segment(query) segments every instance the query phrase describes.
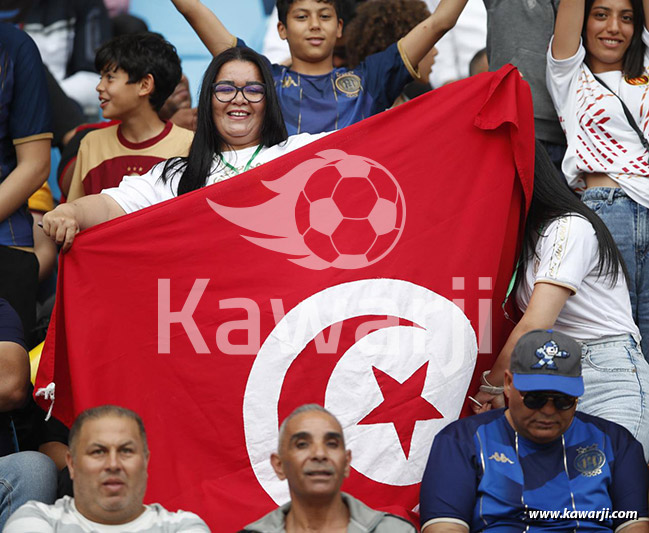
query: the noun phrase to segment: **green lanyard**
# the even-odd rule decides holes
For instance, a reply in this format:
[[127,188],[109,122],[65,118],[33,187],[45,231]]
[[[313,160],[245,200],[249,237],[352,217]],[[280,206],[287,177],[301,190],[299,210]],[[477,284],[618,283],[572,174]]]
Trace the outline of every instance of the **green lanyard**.
[[[521,264],[521,259],[519,259],[515,267],[513,274],[509,283],[505,298],[502,303],[501,307],[505,313],[506,318],[510,319],[505,309],[507,303],[510,296],[513,291],[515,286],[519,268]],[[538,233],[540,237],[542,235],[545,228],[545,223],[540,226]],[[526,273],[522,273],[522,275],[526,275]],[[524,253],[524,250],[521,251]]]
[[[255,151],[244,167],[243,172],[248,171],[252,163],[257,156],[260,152],[263,146],[264,145],[260,144]],[[222,154],[219,154],[222,163],[227,167],[233,171],[238,175],[239,171],[232,165],[224,160]]]

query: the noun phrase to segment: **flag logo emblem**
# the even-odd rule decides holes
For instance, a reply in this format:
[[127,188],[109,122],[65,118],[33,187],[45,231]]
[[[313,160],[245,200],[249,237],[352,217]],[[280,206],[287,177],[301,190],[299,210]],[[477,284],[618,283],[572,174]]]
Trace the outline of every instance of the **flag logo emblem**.
[[[278,505],[289,501],[287,484],[276,477],[268,458],[277,446],[279,422],[278,408],[288,374],[305,347],[325,328],[342,321],[364,316],[390,315],[412,322],[411,326],[384,327],[362,336],[340,356],[324,387],[324,404],[342,423],[348,448],[352,450],[352,468],[370,483],[398,487],[415,486],[421,479],[434,435],[449,423],[458,418],[477,358],[477,341],[471,323],[461,309],[448,299],[426,288],[398,279],[367,279],[332,286],[305,299],[287,313],[265,340],[256,357],[249,375],[244,396],[243,415],[246,444],[251,467],[260,485]],[[442,384],[452,382],[455,386],[450,390]],[[311,394],[319,393],[309,384]]]
[[289,260],[307,269],[320,270],[329,268],[348,269],[363,268],[379,261],[389,254],[399,240],[405,225],[406,207],[403,193],[397,180],[389,170],[372,159],[333,149],[319,152],[315,158],[303,162],[277,180],[263,182],[264,186],[278,195],[260,205],[248,207],[226,207],[208,199],[209,205],[217,214],[244,229],[264,236],[243,235],[247,240],[261,247],[291,256]]

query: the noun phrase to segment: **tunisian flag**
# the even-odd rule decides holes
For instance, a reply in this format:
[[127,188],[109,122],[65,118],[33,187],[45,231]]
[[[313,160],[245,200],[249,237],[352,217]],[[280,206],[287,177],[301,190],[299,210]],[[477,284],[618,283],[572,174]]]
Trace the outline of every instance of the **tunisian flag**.
[[272,473],[268,456],[276,449],[279,422],[294,408],[306,402],[319,402],[340,418],[352,456],[352,474],[342,488],[374,507],[404,513],[417,507],[420,480],[434,434],[466,411],[465,395],[475,389],[478,372],[490,365],[510,328],[500,309],[517,255],[520,233],[533,182],[533,107],[528,86],[510,65],[498,71],[458,82],[333,134],[242,175],[84,231],[62,259],[56,305],[37,379],[36,389],[56,383],[55,415],[68,425],[85,408],[106,403],[127,406],[143,416],[152,449],[147,501],[198,512],[215,532],[233,532],[288,500],[287,486]]

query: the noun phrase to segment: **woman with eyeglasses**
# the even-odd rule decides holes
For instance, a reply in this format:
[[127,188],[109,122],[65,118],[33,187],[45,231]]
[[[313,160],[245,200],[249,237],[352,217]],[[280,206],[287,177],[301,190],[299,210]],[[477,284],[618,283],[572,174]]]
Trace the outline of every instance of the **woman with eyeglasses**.
[[[517,268],[513,295],[523,315],[512,332],[491,369],[482,374],[480,391],[475,397],[483,406],[472,406],[475,413],[504,405],[502,390],[505,369],[509,368],[511,353],[518,339],[529,331],[537,329],[552,329],[571,336],[582,343],[582,369],[585,391],[579,401],[578,410],[624,425],[644,446],[645,458],[649,460],[649,365],[643,357],[639,343],[639,331],[633,319],[625,272],[619,251],[605,223],[574,195],[559,176],[542,146],[536,142],[534,189],[524,233],[522,253]],[[552,350],[540,346],[536,356],[546,364],[554,357]]]
[[250,48],[230,48],[214,58],[205,72],[199,98],[196,132],[187,157],[174,158],[155,166],[147,173],[140,176],[126,176],[118,186],[59,206],[43,218],[43,230],[65,251],[70,247],[77,233],[81,230],[237,175],[303,146],[326,134],[302,134],[288,137],[279,105],[272,76],[265,60]]

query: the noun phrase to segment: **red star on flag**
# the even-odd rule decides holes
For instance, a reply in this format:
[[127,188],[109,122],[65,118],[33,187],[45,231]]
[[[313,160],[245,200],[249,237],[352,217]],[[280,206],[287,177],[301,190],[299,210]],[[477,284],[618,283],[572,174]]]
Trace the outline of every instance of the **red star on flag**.
[[373,372],[381,391],[384,400],[357,424],[364,425],[386,423],[393,423],[407,459],[409,455],[413,432],[417,421],[443,418],[442,414],[429,402],[421,396],[425,381],[428,363],[427,361],[406,380],[402,384],[376,367],[372,367]]

